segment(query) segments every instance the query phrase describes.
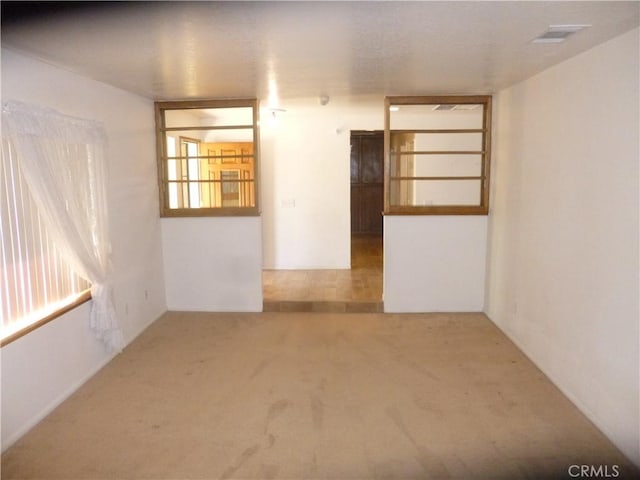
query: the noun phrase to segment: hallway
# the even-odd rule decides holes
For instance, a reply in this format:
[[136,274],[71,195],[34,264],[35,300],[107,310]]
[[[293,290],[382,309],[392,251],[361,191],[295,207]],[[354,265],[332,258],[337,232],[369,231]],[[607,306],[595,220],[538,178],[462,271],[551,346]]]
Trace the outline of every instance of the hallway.
[[383,250],[382,237],[363,235],[352,237],[351,254],[351,269],[337,270],[263,270],[263,281],[264,311],[296,311],[307,312],[311,311],[334,312],[382,312],[382,278]]

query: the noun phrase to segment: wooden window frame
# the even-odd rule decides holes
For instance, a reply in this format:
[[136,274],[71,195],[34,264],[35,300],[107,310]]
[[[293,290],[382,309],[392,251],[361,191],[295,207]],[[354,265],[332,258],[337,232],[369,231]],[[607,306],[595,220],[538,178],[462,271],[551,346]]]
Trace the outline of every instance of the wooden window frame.
[[5,337],[0,340],[0,348],[4,347],[33,331],[45,325],[66,313],[87,302],[92,299],[90,288],[78,294],[76,298],[62,307],[19,330]]
[[[491,153],[492,97],[488,95],[477,95],[475,96],[391,96],[385,97],[384,132],[384,215],[489,215],[489,202]],[[426,105],[431,105],[443,104],[483,104],[483,124],[481,129],[452,129],[422,130],[420,132],[435,133],[448,133],[471,132],[483,134],[483,149],[480,153],[482,160],[480,178],[481,184],[480,205],[449,205],[405,206],[391,205],[391,184],[390,180],[391,168],[391,132],[390,125],[391,117],[390,110],[391,106]],[[455,177],[463,181],[466,177]]]
[[[219,216],[260,216],[259,153],[259,105],[257,99],[226,99],[219,100],[181,101],[155,102],[156,138],[157,162],[160,209],[160,217],[196,217]],[[253,180],[241,180],[241,182],[254,182],[254,206],[246,207],[216,207],[194,208],[170,208],[169,203],[166,140],[166,131],[214,130],[248,129],[251,128],[253,133],[253,142],[254,176]],[[167,129],[164,112],[168,110],[179,110],[217,108],[244,108],[248,107],[252,108],[253,116],[251,125],[197,126],[171,127]]]

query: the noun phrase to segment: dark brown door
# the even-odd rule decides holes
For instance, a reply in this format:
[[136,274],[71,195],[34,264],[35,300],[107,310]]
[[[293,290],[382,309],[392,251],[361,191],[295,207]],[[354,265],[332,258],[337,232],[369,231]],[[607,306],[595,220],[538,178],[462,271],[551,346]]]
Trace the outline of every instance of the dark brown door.
[[383,176],[384,134],[380,131],[371,132],[367,131],[351,131],[351,230],[352,234],[371,234],[382,235],[383,223],[382,219],[383,201]]

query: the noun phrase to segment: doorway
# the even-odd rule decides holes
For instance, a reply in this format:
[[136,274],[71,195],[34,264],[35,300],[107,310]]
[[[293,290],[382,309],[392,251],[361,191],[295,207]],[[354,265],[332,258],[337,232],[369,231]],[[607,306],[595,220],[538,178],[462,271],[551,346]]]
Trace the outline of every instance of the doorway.
[[351,231],[351,266],[352,274],[362,279],[364,283],[368,285],[368,292],[379,292],[378,300],[382,300],[383,238],[383,218],[382,214],[384,205],[383,197],[384,175],[384,131],[367,131],[353,130],[350,137]]
[[263,311],[321,311],[344,312],[382,312],[383,260],[383,180],[384,136],[383,131],[352,131],[350,160],[351,172],[351,268],[338,270],[263,270]]

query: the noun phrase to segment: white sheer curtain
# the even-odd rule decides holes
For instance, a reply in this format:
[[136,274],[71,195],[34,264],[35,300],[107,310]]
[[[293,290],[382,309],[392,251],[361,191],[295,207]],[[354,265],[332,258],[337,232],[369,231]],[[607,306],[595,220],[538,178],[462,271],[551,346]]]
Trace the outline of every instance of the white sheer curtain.
[[62,254],[76,272],[91,282],[92,305],[90,327],[111,351],[120,351],[124,345],[122,332],[117,320],[112,300],[110,250],[106,196],[106,168],[104,158],[106,136],[100,123],[64,116],[52,110],[16,102],[4,102],[2,106],[2,136],[14,146],[21,172],[50,234]]

